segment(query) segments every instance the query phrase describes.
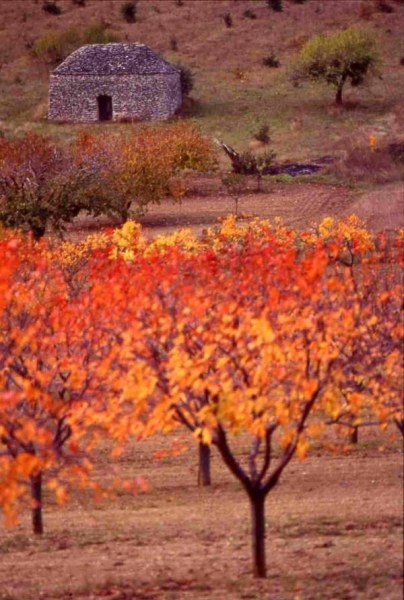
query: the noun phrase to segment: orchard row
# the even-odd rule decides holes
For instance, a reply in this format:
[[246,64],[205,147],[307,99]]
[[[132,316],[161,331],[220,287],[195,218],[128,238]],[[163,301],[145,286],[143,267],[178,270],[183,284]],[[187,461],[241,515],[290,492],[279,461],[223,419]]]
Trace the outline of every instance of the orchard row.
[[[329,424],[349,421],[355,425],[371,418],[385,428],[390,421],[402,429],[403,351],[402,295],[403,237],[372,236],[354,216],[336,223],[331,217],[310,233],[299,233],[278,222],[255,221],[241,228],[231,216],[216,230],[209,230],[199,239],[188,230],[147,241],[138,225],[130,220],[119,230],[97,234],[76,245],[3,231],[0,247],[0,501],[5,521],[12,524],[27,498],[31,503],[34,532],[42,533],[42,486],[52,489],[60,503],[76,488],[91,487],[97,496],[112,491],[91,479],[98,444],[108,438],[116,456],[130,438],[140,442],[153,434],[185,428],[202,447],[215,446],[228,468],[242,484],[251,502],[253,519],[253,563],[255,576],[266,576],[264,501],[294,457],[304,458],[312,442],[320,443]],[[241,432],[249,436],[252,448],[247,465],[232,450],[231,438]],[[138,480],[116,482],[128,490],[137,490]]]

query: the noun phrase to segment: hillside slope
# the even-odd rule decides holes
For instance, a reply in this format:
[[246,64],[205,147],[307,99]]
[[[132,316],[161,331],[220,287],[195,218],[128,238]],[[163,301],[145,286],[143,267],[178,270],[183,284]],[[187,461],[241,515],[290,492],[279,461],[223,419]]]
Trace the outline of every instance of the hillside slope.
[[[62,11],[60,16],[51,15],[42,9],[42,0],[2,0],[0,18],[0,130],[7,134],[18,133],[32,127],[65,137],[70,135],[78,128],[56,127],[46,122],[49,71],[54,67],[33,59],[30,49],[45,32],[59,32],[73,26],[83,29],[97,22],[104,22],[119,39],[146,43],[170,61],[182,63],[191,68],[195,76],[194,101],[188,109],[189,116],[195,118],[205,132],[222,138],[241,149],[247,146],[259,124],[269,123],[278,156],[295,158],[327,152],[336,144],[349,138],[355,129],[355,139],[366,139],[372,132],[384,139],[404,133],[403,114],[404,67],[400,62],[404,55],[404,4],[399,0],[387,0],[392,13],[376,11],[374,0],[307,0],[301,4],[291,0],[283,0],[284,12],[278,13],[269,9],[264,0],[184,0],[181,6],[177,0],[139,0],[137,7],[137,23],[127,24],[121,14],[122,0],[86,0],[84,7],[77,6],[72,0],[56,0]],[[320,32],[335,31],[353,24],[362,24],[372,28],[379,42],[384,58],[383,78],[364,88],[348,89],[346,95],[348,111],[336,111],[333,105],[333,91],[325,86],[306,85],[295,90],[288,77],[288,69],[292,57],[310,36]],[[280,60],[280,68],[267,68],[261,61],[272,53]],[[232,26],[227,28],[223,16],[231,14]]]

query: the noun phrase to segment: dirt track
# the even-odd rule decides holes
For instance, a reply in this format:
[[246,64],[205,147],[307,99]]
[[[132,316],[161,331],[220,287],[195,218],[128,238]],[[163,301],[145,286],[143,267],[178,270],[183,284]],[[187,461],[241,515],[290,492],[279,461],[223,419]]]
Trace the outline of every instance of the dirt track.
[[[371,230],[396,229],[404,226],[404,188],[402,184],[393,184],[381,186],[377,189],[356,191],[346,187],[307,183],[277,183],[265,182],[261,193],[249,193],[241,197],[239,205],[240,212],[267,219],[282,217],[286,224],[300,229],[307,228],[328,216],[340,217],[344,215],[354,213],[365,220]],[[194,185],[181,204],[174,204],[168,199],[159,204],[151,206],[147,214],[142,220],[143,225],[154,233],[179,227],[192,227],[198,230],[217,224],[217,219],[234,211],[235,202],[219,188],[218,181],[205,182],[205,189],[201,185],[202,193],[197,193],[200,184]]]
[[[402,183],[389,184],[366,190],[356,190],[343,186],[335,186],[313,183],[278,182],[263,181],[263,192],[254,193],[255,181],[251,181],[247,192],[239,199],[239,213],[271,220],[281,216],[286,224],[301,229],[307,229],[318,223],[327,216],[340,217],[353,213],[364,219],[370,229],[375,232],[386,229],[391,231],[404,227],[404,187]],[[180,203],[175,203],[170,199],[165,199],[158,205],[150,205],[147,214],[139,220],[150,235],[170,233],[179,228],[191,228],[200,234],[204,228],[218,225],[218,220],[235,211],[235,202],[224,190],[218,177],[200,176],[193,176],[188,183],[188,191]],[[102,226],[117,226],[117,223],[100,219],[96,220],[86,217],[80,217],[69,229],[69,236],[73,239],[79,239]]]

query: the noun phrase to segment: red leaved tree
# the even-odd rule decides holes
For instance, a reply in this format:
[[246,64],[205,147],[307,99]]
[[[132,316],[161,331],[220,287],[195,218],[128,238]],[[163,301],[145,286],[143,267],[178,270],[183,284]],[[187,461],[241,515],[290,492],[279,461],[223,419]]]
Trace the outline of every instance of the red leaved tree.
[[[91,298],[91,291],[88,287],[82,294],[71,293],[47,246],[22,238],[15,241],[14,255],[17,259],[2,302],[0,316],[0,499],[7,522],[15,518],[19,501],[29,492],[31,499],[33,532],[39,534],[43,533],[42,494],[43,482],[55,493],[59,502],[63,501],[71,485],[88,486],[99,494],[103,488],[91,480],[92,452],[98,441],[110,433],[119,441],[120,431],[115,419],[118,409],[113,402],[121,393],[120,348]],[[11,242],[3,241],[1,250],[9,248]]]
[[[114,328],[121,331],[125,358],[129,364],[146,364],[158,382],[145,407],[146,432],[165,431],[179,424],[188,428],[196,439],[207,445],[214,444],[233,475],[241,482],[249,497],[252,514],[253,568],[257,577],[266,575],[264,505],[268,493],[275,488],[283,472],[294,456],[304,457],[312,439],[320,436],[327,421],[336,419],[346,407],[346,397],[339,392],[352,384],[363,352],[370,351],[373,341],[381,332],[383,315],[375,314],[372,302],[366,303],[365,290],[335,258],[338,240],[316,241],[313,247],[294,246],[294,236],[278,238],[270,230],[258,239],[247,235],[241,243],[190,254],[177,247],[145,256],[138,255],[128,262],[122,260],[104,275],[114,286]],[[350,413],[359,419],[365,400],[372,407],[382,406],[388,396],[392,369],[397,380],[402,376],[394,360],[390,372],[369,373],[366,389],[370,390],[377,377],[383,377],[383,395],[363,394],[359,402],[349,391]],[[232,448],[231,436],[245,432],[252,441],[247,463],[237,458]],[[136,406],[139,383],[133,382],[127,396]],[[375,276],[373,270],[368,271],[369,282]]]

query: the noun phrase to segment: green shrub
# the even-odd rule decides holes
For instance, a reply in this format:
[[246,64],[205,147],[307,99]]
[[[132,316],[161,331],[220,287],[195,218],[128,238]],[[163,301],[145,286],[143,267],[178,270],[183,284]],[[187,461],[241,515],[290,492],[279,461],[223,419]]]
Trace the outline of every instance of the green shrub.
[[265,173],[273,164],[276,155],[274,151],[270,150],[262,154],[255,154],[251,151],[247,151],[240,154],[235,153],[233,156],[226,152],[231,157],[233,175],[234,174],[240,177],[247,175],[252,175],[256,177],[256,192],[260,192],[261,188],[262,178]]
[[276,155],[271,149],[263,154],[259,154],[257,155],[250,151],[245,151],[238,156],[238,160],[239,164],[238,168],[235,172],[245,175],[260,175],[272,166]]
[[54,0],[43,0],[42,9],[44,11],[50,14],[58,16],[62,13],[62,9],[58,6]]
[[274,11],[277,12],[281,12],[283,11],[283,7],[282,0],[266,0],[268,8],[270,8]]
[[87,29],[81,31],[76,27],[69,27],[59,32],[53,31],[47,32],[38,39],[32,47],[31,52],[34,57],[52,65],[58,64],[76,49],[85,44],[104,43],[111,43],[119,40],[115,35],[110,32],[105,24],[99,23],[91,24]]
[[233,26],[233,22],[232,17],[230,13],[226,13],[223,17],[224,22],[227,28],[231,28]]
[[181,64],[176,65],[180,72],[180,80],[182,96],[185,97],[189,96],[191,92],[194,87],[194,75],[191,70],[187,67]]
[[79,30],[75,27],[71,27],[59,32],[49,31],[44,34],[37,40],[32,48],[31,52],[35,58],[41,59],[50,64],[57,64],[66,58],[70,53],[81,45],[81,36]]
[[376,5],[376,10],[379,12],[387,13],[388,14],[394,12],[394,10],[392,6],[385,1],[387,0],[377,0]]
[[262,124],[257,131],[253,133],[253,138],[265,144],[267,144],[270,142],[269,127],[267,124]]
[[177,52],[178,50],[178,42],[176,37],[175,36],[171,36],[170,41],[170,47],[172,51]]
[[274,52],[271,52],[271,54],[267,56],[262,59],[262,64],[267,67],[270,68],[279,68],[280,64],[279,60],[276,56]]
[[368,29],[352,27],[345,30],[329,35],[320,34],[312,38],[304,45],[293,66],[293,73],[292,77],[296,83],[306,79],[316,82],[324,82],[336,88],[336,103],[341,105],[343,88],[347,81],[353,86],[361,86],[370,75],[376,76],[380,75],[381,58],[374,32]]
[[136,21],[137,5],[137,1],[128,1],[130,2],[125,2],[121,7],[121,14],[124,19],[127,23],[135,23]]
[[245,11],[244,9],[243,15],[246,19],[247,18],[254,20],[257,19],[257,15],[252,11],[250,9],[246,9]]
[[115,34],[109,31],[109,27],[107,24],[99,22],[100,23],[94,23],[82,32],[82,41],[80,45],[85,44],[104,44],[118,42],[120,41],[120,38]]

